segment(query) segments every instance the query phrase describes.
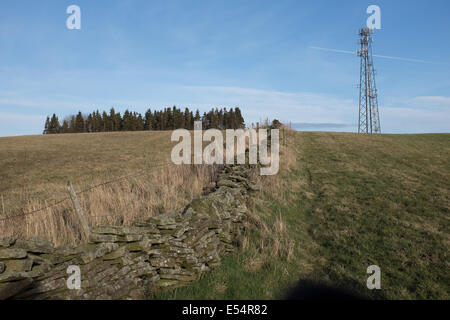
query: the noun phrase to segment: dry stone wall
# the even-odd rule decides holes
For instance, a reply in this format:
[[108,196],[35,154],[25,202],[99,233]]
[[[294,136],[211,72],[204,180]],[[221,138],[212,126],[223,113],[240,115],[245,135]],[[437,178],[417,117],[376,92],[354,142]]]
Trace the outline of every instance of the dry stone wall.
[[[74,247],[54,248],[52,243],[37,239],[25,240],[10,238],[0,239],[0,299],[144,299],[162,288],[173,288],[185,285],[199,278],[201,274],[219,265],[221,257],[235,249],[243,227],[242,223],[246,215],[246,202],[250,192],[260,189],[249,181],[251,168],[243,165],[224,166],[218,177],[214,191],[194,201],[181,212],[170,213],[150,218],[146,221],[138,222],[131,226],[103,226],[92,229],[89,243]],[[68,289],[67,282],[68,277],[67,270],[70,265],[79,266],[81,273],[81,289]]]

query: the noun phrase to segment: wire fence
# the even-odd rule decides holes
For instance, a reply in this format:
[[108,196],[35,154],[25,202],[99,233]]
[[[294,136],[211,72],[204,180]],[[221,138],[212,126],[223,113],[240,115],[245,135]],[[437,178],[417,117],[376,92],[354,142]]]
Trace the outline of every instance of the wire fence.
[[126,207],[131,204],[134,200],[132,200],[130,201],[124,205],[125,207],[124,209],[117,212],[111,213],[113,214],[108,214],[93,216],[88,216],[88,218],[101,218],[112,217],[116,216],[123,215],[127,209]]
[[[156,171],[155,169],[160,169],[174,164],[170,162],[168,163],[160,163],[149,168],[138,171],[128,175],[123,176],[107,181],[94,185],[86,187],[80,190],[75,192],[76,196],[104,186],[121,181],[136,177],[143,176]],[[58,200],[51,204],[34,210],[0,218],[0,221],[3,221],[20,217],[24,217],[43,211],[50,209],[68,200],[72,200],[68,192],[66,191],[64,192],[57,192],[56,194],[63,194],[67,196],[62,199]],[[42,199],[43,194],[38,194],[22,197],[4,199],[0,199],[2,202],[2,207],[6,201],[12,202],[15,198],[18,202],[19,201],[35,199]],[[89,218],[95,218],[111,216],[115,216],[122,212],[118,212],[113,214],[100,216],[89,216]],[[53,201],[55,199],[44,199],[43,202]],[[43,195],[56,195],[53,193],[47,193]]]
[[68,197],[54,203],[45,207],[27,212],[11,216],[0,218],[0,221],[3,221],[20,217],[22,217],[34,214],[35,213],[49,209],[58,205],[64,202],[65,201],[71,199]]
[[[0,216],[0,221],[4,221],[32,215],[41,212],[50,213],[50,209],[59,205],[66,201],[70,200],[73,202],[73,198],[70,194],[70,190],[63,191],[60,191],[34,194],[23,197],[15,197],[3,198],[2,194],[0,198],[2,208],[3,216]],[[76,197],[77,196],[98,188],[121,181],[136,177],[147,175],[159,169],[173,165],[173,162],[160,163],[150,166],[148,161],[146,159],[146,168],[130,174],[116,178],[97,184],[85,187],[78,191],[74,190],[73,191]],[[5,203],[18,203],[29,200],[33,200],[36,199],[45,203],[55,201],[55,202],[37,209],[12,215],[6,216],[4,206]],[[109,214],[94,216],[89,215],[87,218],[99,218],[116,216],[123,213],[122,211],[111,214]],[[282,145],[286,145],[286,136],[284,128],[282,128],[281,137]],[[64,198],[56,200],[54,197],[56,195],[64,195]],[[42,199],[47,196],[53,196],[53,198]],[[75,205],[74,208],[76,210]]]
[[1,196],[0,200],[4,203],[13,203],[22,202],[26,200],[41,199],[50,196],[66,194],[68,193],[65,191],[57,191],[55,192],[41,193],[37,193],[33,195],[17,197],[11,197],[5,198]]

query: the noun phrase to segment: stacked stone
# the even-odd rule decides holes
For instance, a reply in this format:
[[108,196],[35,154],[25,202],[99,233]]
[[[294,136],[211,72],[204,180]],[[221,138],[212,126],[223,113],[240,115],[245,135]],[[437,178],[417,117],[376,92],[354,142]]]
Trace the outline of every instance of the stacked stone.
[[[260,189],[249,181],[250,168],[246,166],[226,166],[219,175],[214,191],[192,202],[184,211],[165,214],[137,223],[130,227],[120,226],[105,226],[94,228],[90,233],[89,243],[74,247],[54,248],[50,242],[37,239],[24,240],[11,238],[0,239],[0,299],[12,298],[17,299],[140,299],[148,297],[160,288],[173,288],[185,285],[197,279],[204,272],[210,270],[220,264],[220,257],[234,250],[240,233],[247,209],[246,202],[250,191]],[[79,266],[81,273],[81,289],[72,290],[67,287],[67,268],[72,265]]]

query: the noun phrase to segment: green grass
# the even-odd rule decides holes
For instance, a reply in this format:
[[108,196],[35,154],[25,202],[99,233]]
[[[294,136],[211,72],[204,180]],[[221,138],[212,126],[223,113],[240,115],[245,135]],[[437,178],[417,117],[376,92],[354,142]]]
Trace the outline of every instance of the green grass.
[[[299,133],[289,132],[288,146],[297,161],[290,171],[282,169],[275,181],[265,177],[265,189],[249,206],[253,215],[262,220],[269,230],[250,224],[246,235],[248,239],[247,245],[232,256],[225,257],[221,266],[190,286],[157,294],[156,299],[271,299],[284,298],[289,290],[305,280],[316,280],[372,298],[401,299],[449,299],[450,286],[448,249],[450,245],[449,209],[450,205],[450,134],[410,135],[379,135],[373,136],[332,133]],[[121,132],[114,133],[54,135],[0,138],[0,193],[6,198],[36,193],[65,192],[67,180],[73,180],[79,187],[97,180],[106,180],[140,170],[149,163],[165,162],[171,154],[170,132]],[[374,292],[366,289],[367,267],[373,264],[380,266],[382,274],[382,290]],[[280,234],[276,228],[280,214],[287,229]],[[290,240],[296,244],[289,260],[285,252]],[[282,247],[278,255],[273,253],[275,245]],[[5,202],[6,210],[11,203]]]
[[[156,294],[156,299],[280,299],[285,297],[289,290],[307,280],[319,281],[369,298],[380,299],[449,299],[450,286],[448,249],[450,245],[449,201],[450,171],[450,134],[410,135],[382,135],[372,136],[332,133],[289,133],[289,144],[297,159],[297,163],[290,172],[282,171],[279,177],[283,182],[275,198],[272,192],[266,192],[251,205],[252,211],[260,216],[273,232],[276,219],[281,214],[287,227],[284,237],[295,242],[294,256],[289,261],[286,257],[272,256],[269,249],[262,253],[260,243],[266,241],[267,234],[255,227],[248,230],[249,245],[223,260],[222,265],[212,272],[206,274],[198,281],[187,287]],[[381,268],[381,290],[370,291],[366,287],[366,268],[373,263]]]

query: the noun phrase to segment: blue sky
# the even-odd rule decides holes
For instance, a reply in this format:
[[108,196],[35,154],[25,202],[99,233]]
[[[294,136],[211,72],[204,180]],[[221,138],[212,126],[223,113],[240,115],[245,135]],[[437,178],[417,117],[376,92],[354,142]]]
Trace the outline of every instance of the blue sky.
[[[55,113],[61,118],[81,110],[85,112],[113,107],[120,111],[129,108],[142,113],[149,107],[158,109],[174,105],[207,110],[213,107],[240,107],[248,123],[267,118],[296,123],[299,129],[329,131],[355,131],[357,127],[359,61],[357,55],[315,49],[311,47],[350,51],[357,50],[357,29],[363,26],[368,16],[365,9],[372,4],[380,5],[382,29],[375,32],[374,54],[422,60],[429,63],[375,57],[382,131],[388,133],[450,132],[450,1],[436,1],[324,1],[320,0],[308,1],[241,1],[228,0],[190,1],[102,1],[72,0],[36,1],[8,0],[0,2],[0,136],[38,134],[42,132],[46,115]],[[67,30],[66,25],[66,8],[73,3],[81,7],[81,30]]]

